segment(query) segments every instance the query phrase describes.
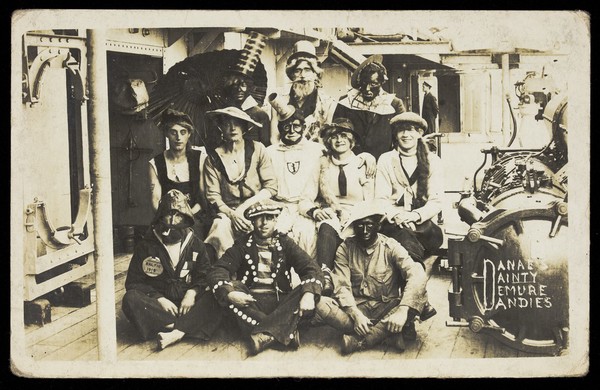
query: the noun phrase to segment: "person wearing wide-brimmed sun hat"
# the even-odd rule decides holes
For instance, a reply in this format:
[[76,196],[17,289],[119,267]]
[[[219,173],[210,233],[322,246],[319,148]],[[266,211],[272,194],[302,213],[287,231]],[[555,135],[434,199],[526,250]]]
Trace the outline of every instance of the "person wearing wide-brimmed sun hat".
[[[432,263],[435,258],[433,254],[443,243],[443,234],[441,228],[434,221],[441,210],[443,189],[443,167],[440,158],[434,153],[430,152],[423,139],[423,135],[427,128],[427,122],[416,113],[406,112],[391,118],[391,136],[395,149],[382,155],[379,160],[375,188],[376,198],[386,202],[386,217],[382,227],[382,233],[396,239],[409,253],[414,260],[421,263],[429,274],[431,271]],[[421,319],[425,319],[435,314],[435,309],[428,305]]]
[[[286,64],[285,72],[291,83],[289,94],[282,97],[286,103],[292,105],[305,119],[306,130],[303,136],[312,141],[319,141],[319,130],[322,125],[331,121],[336,102],[333,98],[324,93],[322,89],[322,81],[323,69],[317,55],[316,48],[311,41],[302,40],[296,42],[292,48],[292,52],[288,58]],[[276,112],[274,108],[271,117],[271,143],[274,145],[278,144],[280,137]]]
[[382,86],[388,79],[386,69],[382,62],[384,58],[380,55],[373,55],[362,62],[352,74],[351,79],[351,89],[347,95],[341,97],[333,114],[334,118],[342,117],[347,118],[353,123],[355,130],[361,138],[361,143],[356,146],[355,153],[368,152],[378,159],[381,154],[391,150],[391,144],[389,136],[389,120],[395,115],[406,111],[404,103],[394,95],[383,90]]
[[368,177],[361,158],[354,154],[353,149],[356,144],[360,140],[351,121],[345,118],[335,118],[333,122],[324,126],[321,130],[321,137],[328,153],[320,158],[319,196],[322,200],[322,211],[316,216],[320,218],[317,223],[318,228],[317,245],[317,260],[323,264],[326,277],[332,268],[336,250],[342,240],[340,236],[342,227],[347,221],[350,209],[357,203],[374,198],[374,178]]
[[333,273],[333,278],[335,289],[332,298],[322,296],[316,307],[313,324],[325,323],[342,332],[342,353],[347,354],[360,350],[372,348],[386,339],[400,351],[406,349],[406,341],[416,339],[414,320],[424,307],[426,300],[426,274],[422,267],[411,258],[406,250],[395,240],[379,233],[381,221],[385,218],[385,212],[380,203],[375,201],[364,201],[354,205],[342,234],[345,239],[337,249]]
[[[245,210],[245,217],[253,224],[253,231],[239,238],[214,266],[208,277],[209,283],[216,298],[227,314],[235,319],[240,329],[250,340],[250,353],[254,355],[278,343],[295,349],[299,347],[298,322],[312,314],[323,285],[323,276],[317,263],[289,237],[276,231],[275,224],[284,206],[279,203],[268,199],[255,203]],[[292,267],[301,280],[297,286],[292,285]]]
[[221,133],[222,142],[209,156],[206,161],[204,173],[207,200],[211,206],[219,212],[214,220],[205,242],[214,250],[217,259],[233,244],[235,237],[252,230],[252,225],[244,216],[244,211],[252,204],[258,201],[270,198],[277,193],[277,184],[270,158],[266,154],[265,147],[262,143],[243,139],[243,135],[252,126],[262,126],[250,118],[248,114],[236,107],[226,107],[226,108],[209,111],[204,115],[215,121],[217,127]]

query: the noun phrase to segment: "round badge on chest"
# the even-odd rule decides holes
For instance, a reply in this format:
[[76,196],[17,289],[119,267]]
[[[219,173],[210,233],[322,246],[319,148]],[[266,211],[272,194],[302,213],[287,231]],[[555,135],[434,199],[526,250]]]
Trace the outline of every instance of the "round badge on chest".
[[155,257],[148,257],[142,261],[142,266],[143,272],[150,277],[154,277],[158,276],[163,273],[164,269],[159,259]]

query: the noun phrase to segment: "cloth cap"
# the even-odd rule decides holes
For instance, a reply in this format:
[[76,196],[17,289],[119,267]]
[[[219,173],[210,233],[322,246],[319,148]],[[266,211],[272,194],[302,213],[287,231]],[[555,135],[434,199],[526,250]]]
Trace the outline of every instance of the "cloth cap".
[[385,213],[382,201],[374,200],[371,201],[365,201],[359,202],[354,205],[350,211],[350,216],[348,220],[342,229],[341,238],[345,239],[346,238],[355,235],[353,224],[354,222],[370,216],[376,216],[379,222],[383,221],[385,217]]
[[297,41],[294,45],[292,49],[292,53],[287,60],[287,65],[296,58],[301,56],[313,58],[317,59],[315,46],[309,41],[301,40],[302,41]]
[[175,220],[179,221],[174,225],[170,227],[175,228],[186,228],[194,225],[194,217],[188,202],[188,197],[180,191],[176,189],[173,189],[169,191],[160,199],[158,208],[154,218],[153,224],[157,223],[163,216],[170,214],[173,210],[177,211],[180,217]]
[[409,123],[423,129],[425,132],[427,129],[427,122],[419,115],[413,112],[405,112],[395,116],[390,119],[390,126],[393,130],[397,126],[402,123]]
[[278,96],[277,93],[271,93],[268,98],[270,104],[274,108],[278,115],[278,121],[281,122],[285,121],[291,117],[295,111],[295,107],[292,105],[284,103],[284,99]]
[[431,84],[430,84],[426,81],[424,81],[423,84],[424,85],[430,88],[432,87]]
[[329,124],[325,124],[322,128],[320,132],[320,137],[325,140],[341,132],[348,132],[353,134],[357,142],[361,141],[358,133],[354,129],[353,123],[349,119],[340,117],[335,119]]
[[163,112],[160,121],[158,125],[160,129],[166,130],[170,129],[173,125],[178,124],[192,131],[194,130],[194,126],[190,118],[186,113],[172,109],[173,108],[169,108]]
[[244,217],[249,220],[263,214],[279,215],[284,207],[280,204],[270,199],[267,199],[253,204],[244,211]]
[[383,68],[383,56],[379,54],[373,55],[369,57],[358,66],[356,70],[352,73],[351,78],[351,86],[356,89],[360,88],[359,81],[360,75],[365,66],[371,63],[379,63]]
[[266,45],[266,36],[257,32],[252,31],[245,43],[244,47],[241,51],[237,60],[229,69],[229,71],[247,76],[252,77],[258,63],[260,59],[260,55]]
[[262,127],[262,125],[251,118],[247,113],[236,107],[232,106],[224,108],[205,112],[205,117],[215,117],[221,115],[229,116],[243,120],[250,124],[258,127]]

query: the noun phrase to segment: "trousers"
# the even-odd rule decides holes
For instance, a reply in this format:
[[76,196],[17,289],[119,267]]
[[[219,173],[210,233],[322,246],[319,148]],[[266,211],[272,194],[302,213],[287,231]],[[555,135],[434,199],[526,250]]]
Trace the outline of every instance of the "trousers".
[[[180,316],[175,316],[164,309],[156,298],[152,298],[138,290],[130,290],[125,293],[122,303],[122,310],[127,318],[134,326],[143,340],[148,340],[154,338],[158,332],[163,331],[167,325],[174,324],[174,328],[183,332],[188,336],[208,340],[220,325],[222,317],[222,309],[210,292],[203,293],[196,297],[196,302],[187,314]],[[178,307],[181,302],[174,302]]]
[[[329,325],[345,334],[354,335],[354,323],[350,316],[341,308],[336,300],[328,297],[321,297],[320,301],[317,303],[313,323],[315,325],[323,323]],[[387,302],[372,300],[368,300],[360,303],[356,306],[363,314],[369,318],[374,325],[386,317],[392,314],[398,309],[400,302],[400,298],[394,298]]]
[[280,343],[287,346],[294,337],[293,333],[296,329],[300,320],[299,303],[302,296],[302,290],[300,285],[288,293],[282,293],[276,294],[275,291],[260,293],[250,291],[245,285],[239,282],[234,282],[233,284],[236,291],[241,291],[251,295],[257,300],[246,307],[239,308],[230,303],[226,310],[228,316],[232,316],[237,323],[241,331],[245,335],[250,335],[260,333],[267,333],[271,335]]

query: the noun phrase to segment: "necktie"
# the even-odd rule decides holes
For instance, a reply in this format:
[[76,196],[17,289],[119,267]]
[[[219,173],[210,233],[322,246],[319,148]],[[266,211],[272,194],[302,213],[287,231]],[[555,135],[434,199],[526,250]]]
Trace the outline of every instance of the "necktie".
[[347,194],[347,179],[344,170],[344,165],[339,165],[340,172],[339,173],[338,177],[338,181],[340,196],[346,196]]

